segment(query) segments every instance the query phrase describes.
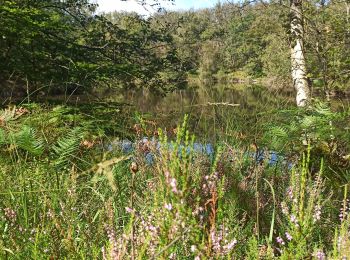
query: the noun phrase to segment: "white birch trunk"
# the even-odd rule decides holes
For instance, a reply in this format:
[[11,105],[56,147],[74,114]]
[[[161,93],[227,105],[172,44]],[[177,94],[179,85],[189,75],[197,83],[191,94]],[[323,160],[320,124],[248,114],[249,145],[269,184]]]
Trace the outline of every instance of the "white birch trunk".
[[297,93],[296,100],[297,106],[303,107],[309,102],[310,98],[310,92],[306,75],[306,69],[304,51],[303,40],[304,34],[303,23],[302,4],[302,0],[290,0],[291,31],[291,69],[292,75],[293,85]]

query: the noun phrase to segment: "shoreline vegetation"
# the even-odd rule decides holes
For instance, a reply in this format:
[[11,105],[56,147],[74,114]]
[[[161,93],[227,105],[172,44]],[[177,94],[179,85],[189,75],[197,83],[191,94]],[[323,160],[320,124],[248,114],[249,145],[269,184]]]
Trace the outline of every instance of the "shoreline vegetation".
[[[121,106],[106,106],[106,103],[64,105],[23,103],[21,107],[8,108],[0,112],[0,142],[1,148],[0,171],[1,209],[0,226],[2,230],[0,257],[6,259],[34,257],[38,259],[55,258],[127,259],[131,258],[212,259],[246,258],[251,259],[301,259],[307,257],[318,259],[338,259],[348,255],[350,246],[349,237],[350,217],[348,213],[349,153],[349,108],[332,112],[324,103],[317,103],[305,113],[292,107],[274,110],[269,106],[246,107],[210,106],[201,111],[214,111],[198,121],[196,110],[184,118],[186,122],[174,125],[148,114],[138,114]],[[291,169],[282,163],[269,164],[269,160],[259,160],[247,155],[261,150],[268,154],[272,148],[294,165]],[[122,148],[105,149],[105,144],[126,138],[134,141],[133,157],[123,154]],[[196,151],[196,142],[213,137],[212,132],[216,137],[212,159]],[[233,113],[237,115],[231,120],[217,121]],[[195,139],[188,130],[203,135]],[[158,146],[158,142],[165,144],[172,143],[172,149],[166,149],[168,145]],[[151,152],[153,156],[151,165],[148,157]],[[151,141],[155,134],[159,142]],[[144,136],[150,136],[150,141],[145,141]]]

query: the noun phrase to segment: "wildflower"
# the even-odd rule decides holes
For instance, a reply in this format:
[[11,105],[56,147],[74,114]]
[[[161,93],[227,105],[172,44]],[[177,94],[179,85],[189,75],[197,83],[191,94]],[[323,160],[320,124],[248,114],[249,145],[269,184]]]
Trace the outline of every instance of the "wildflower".
[[[343,212],[342,212],[339,214],[339,218],[342,223],[344,219],[344,217]],[[342,209],[340,210],[342,211]]]
[[134,210],[128,207],[125,207],[126,212],[129,213],[133,213]]
[[169,202],[168,205],[166,202],[164,206],[165,208],[166,209],[170,211],[172,210],[172,206]]
[[169,171],[165,171],[164,176],[165,174],[166,179],[168,180],[170,175]]
[[289,210],[285,202],[282,202],[281,205],[282,212],[284,215],[288,215],[289,214]]
[[151,224],[148,226],[148,230],[152,232],[156,232],[157,231],[156,227]]
[[228,244],[224,246],[224,249],[227,251],[231,251],[236,244],[237,244],[237,240],[235,239],[233,240]]
[[111,247],[110,249],[110,253],[111,259],[118,259],[118,244],[116,240],[116,236],[115,231],[113,227],[108,225],[107,227],[106,225],[106,230],[109,242]]
[[315,207],[314,216],[313,214],[314,222],[315,222],[319,220],[320,220],[321,216],[321,207],[320,205],[316,205]]
[[17,215],[15,211],[13,209],[9,208],[5,208],[4,210],[4,214],[6,218],[9,222],[14,223],[16,221]]
[[298,225],[298,221],[295,215],[293,213],[290,217],[290,221],[294,224],[295,224],[296,227],[300,226]]
[[103,260],[107,260],[108,259],[107,256],[106,251],[104,245],[101,249],[102,253],[102,258]]
[[175,178],[172,178],[170,182],[170,186],[174,189],[176,190],[176,187],[177,183]]
[[277,237],[276,239],[277,243],[281,245],[285,245],[285,244],[284,240],[280,237]]
[[313,255],[316,259],[321,260],[325,260],[326,258],[326,257],[325,253],[321,250],[317,250]]
[[286,237],[288,241],[291,241],[292,240],[292,236],[287,232],[285,232]]
[[192,251],[190,252],[195,252],[197,249],[195,245],[192,245],[190,249]]
[[200,258],[201,257],[197,256],[193,259],[196,260],[200,260]]
[[293,195],[293,188],[291,187],[290,186],[287,190],[287,194],[290,199],[292,200],[294,196]]

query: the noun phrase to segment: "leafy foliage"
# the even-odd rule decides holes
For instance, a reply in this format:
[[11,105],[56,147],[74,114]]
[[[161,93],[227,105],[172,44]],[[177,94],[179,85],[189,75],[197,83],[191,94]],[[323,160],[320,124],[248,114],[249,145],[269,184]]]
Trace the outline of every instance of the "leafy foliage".
[[[43,153],[45,144],[44,140],[38,135],[35,129],[25,124],[21,125],[19,129],[13,128],[11,126],[24,112],[23,108],[18,109],[14,106],[3,110],[0,110],[0,145],[7,145],[15,149],[19,148],[35,156],[39,156]],[[1,128],[1,126],[2,125],[5,127]]]
[[9,139],[11,144],[16,146],[17,147],[29,152],[30,153],[37,156],[42,154],[44,149],[44,142],[42,138],[38,136],[35,130],[31,127],[24,125],[20,131],[19,132],[11,133],[10,134],[8,138]]
[[[27,85],[31,93],[37,94],[41,91],[55,93],[64,91],[75,92],[90,89],[97,84],[112,87],[125,87],[136,86],[151,87],[155,85],[166,88],[166,83],[173,83],[159,76],[159,72],[168,69],[170,60],[173,67],[178,62],[171,44],[172,38],[163,30],[162,32],[152,29],[147,21],[136,15],[122,17],[118,24],[114,23],[102,16],[94,14],[96,6],[85,0],[63,1],[7,1],[1,0],[0,5],[0,14],[2,18],[0,22],[0,33],[1,39],[0,50],[3,55],[3,61],[0,65],[1,78],[0,83],[6,86],[13,85],[19,90],[26,91],[23,86]],[[181,79],[181,72],[176,78],[175,83]],[[166,44],[170,48],[162,49]],[[4,84],[6,80],[8,84]]]
[[68,166],[68,165],[75,156],[77,156],[77,152],[79,151],[81,140],[82,142],[83,134],[83,129],[78,127],[77,127],[68,132],[65,136],[61,137],[53,147],[53,150],[56,158],[55,159],[55,165],[59,168]]

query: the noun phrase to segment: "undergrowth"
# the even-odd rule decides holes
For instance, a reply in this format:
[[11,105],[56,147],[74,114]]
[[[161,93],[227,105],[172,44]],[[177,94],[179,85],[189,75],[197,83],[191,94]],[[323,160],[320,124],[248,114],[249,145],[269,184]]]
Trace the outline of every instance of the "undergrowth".
[[[170,136],[167,131],[157,130],[157,138],[142,139],[142,129],[137,129],[132,151],[125,154],[122,139],[115,141],[115,149],[109,149],[112,134],[122,136],[121,125],[114,129],[110,121],[72,108],[62,106],[47,108],[33,104],[24,108],[8,108],[0,112],[0,259],[7,259],[327,259],[343,259],[350,256],[350,236],[348,148],[346,143],[347,133],[340,122],[348,120],[348,113],[337,114],[322,105],[318,105],[306,111],[281,111],[289,114],[273,125],[268,125],[263,137],[256,146],[241,147],[236,143],[218,142],[214,152],[209,156],[196,148],[195,137],[189,133],[187,116],[182,124],[175,129],[176,137]],[[278,162],[271,163],[269,156],[272,148],[280,155]],[[270,149],[257,149],[261,144]],[[140,118],[142,128],[146,127]]]

